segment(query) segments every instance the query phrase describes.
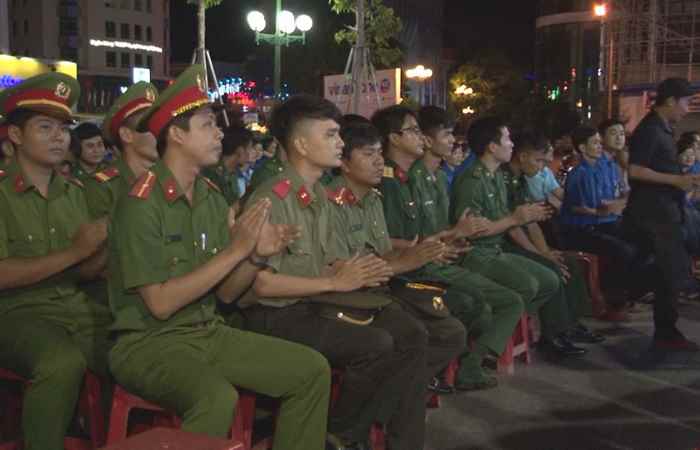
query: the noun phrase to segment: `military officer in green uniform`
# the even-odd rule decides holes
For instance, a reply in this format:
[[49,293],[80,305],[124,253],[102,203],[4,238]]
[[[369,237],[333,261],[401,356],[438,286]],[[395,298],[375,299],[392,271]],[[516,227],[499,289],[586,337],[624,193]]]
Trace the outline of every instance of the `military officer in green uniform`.
[[73,146],[75,159],[71,172],[74,177],[80,179],[81,181],[90,176],[104,167],[104,159],[106,155],[106,148],[102,132],[98,126],[90,122],[84,122],[75,128],[73,133],[78,142]]
[[[604,340],[602,336],[592,332],[578,320],[582,316],[591,314],[591,303],[584,276],[575,258],[549,247],[543,231],[536,221],[524,226],[524,234],[519,235],[519,241],[507,240],[504,245],[504,251],[527,257],[555,271],[563,282],[563,289],[559,292],[563,298],[555,301],[565,302],[568,306],[572,324],[566,335],[572,342],[591,343],[598,343]],[[513,138],[514,146],[513,155],[509,163],[501,166],[508,195],[508,203],[511,211],[521,205],[534,202],[530,195],[525,176],[534,176],[545,166],[548,142],[537,138],[529,133],[522,133]]]
[[320,351],[332,365],[344,370],[340,397],[330,411],[329,431],[339,437],[348,448],[365,449],[371,423],[377,420],[388,424],[388,447],[394,450],[423,449],[425,422],[425,365],[427,336],[422,325],[389,298],[364,290],[387,282],[392,271],[386,262],[371,254],[344,259],[333,238],[332,208],[325,189],[319,181],[324,171],[340,166],[343,144],[339,134],[339,110],[330,102],[321,98],[303,95],[290,98],[273,112],[272,133],[287,151],[289,159],[287,167],[282,173],[259,186],[245,205],[247,209],[264,197],[272,201],[271,222],[298,224],[303,234],[283,252],[268,259],[266,270],[259,272],[250,295],[241,302],[250,329],[301,343]]
[[108,309],[88,298],[77,286],[79,280],[93,278],[103,270],[105,262],[103,246],[106,235],[106,222],[89,222],[83,185],[77,179],[61,177],[54,169],[68,150],[71,109],[79,97],[79,85],[75,79],[60,73],[49,73],[30,78],[0,93],[0,109],[6,116],[9,137],[17,151],[15,161],[8,167],[0,169],[0,312],[0,365],[17,373],[31,381],[24,395],[22,425],[25,450],[62,450],[64,436],[73,415],[86,368],[105,374],[108,346],[107,335],[111,317]]
[[85,179],[87,200],[90,213],[93,218],[99,218],[111,215],[119,198],[128,192],[135,181],[145,173],[158,159],[155,137],[149,132],[139,132],[136,126],[146,109],[151,106],[157,97],[157,89],[151,83],[140,82],[133,85],[121,96],[117,99],[106,115],[103,124],[103,132],[110,142],[114,142],[123,156],[104,169],[97,171],[91,176]]
[[228,327],[216,312],[216,300],[229,303],[247,289],[258,270],[259,259],[279,251],[294,238],[294,228],[286,225],[271,225],[268,221],[269,201],[256,202],[248,213],[235,220],[225,200],[214,184],[198,175],[201,168],[216,163],[221,153],[221,132],[208,99],[203,66],[197,65],[185,70],[143,115],[138,128],[156,135],[161,159],[135,183],[129,193],[118,201],[109,236],[110,265],[109,272],[110,305],[115,319],[112,329],[118,337],[109,359],[111,370],[117,382],[136,394],[176,412],[183,417],[183,430],[215,436],[225,436],[232,423],[237,396],[234,385],[282,399],[274,439],[274,449],[323,450],[329,397],[330,369],[321,355],[300,345]]
[[[249,160],[249,154],[254,151],[255,142],[253,132],[242,126],[233,126],[224,131],[222,156],[218,165],[207,168],[202,173],[213,181],[220,189],[226,199],[228,204],[232,206],[240,200],[241,194],[241,190],[239,187],[239,169],[243,164]],[[245,188],[245,184],[241,187]]]
[[461,262],[463,266],[515,291],[522,299],[528,312],[532,314],[539,312],[541,321],[543,347],[559,355],[581,355],[585,350],[572,344],[563,333],[571,326],[572,320],[567,304],[559,293],[562,288],[562,284],[556,272],[523,256],[506,252],[503,247],[507,236],[518,242],[524,233],[521,226],[547,218],[549,212],[546,206],[539,204],[525,204],[517,207],[511,212],[508,202],[508,193],[500,166],[510,161],[513,146],[507,126],[498,119],[489,117],[475,121],[469,129],[468,140],[472,149],[478,156],[478,160],[457,178],[453,187],[453,196],[451,218],[455,222],[468,210],[488,219],[487,231],[473,240],[474,249],[463,257]]
[[[344,144],[341,171],[331,182],[327,188],[333,207],[333,234],[347,258],[355,254],[374,253],[389,263],[395,275],[399,276],[416,270],[428,263],[438,259],[446,247],[441,241],[429,241],[401,250],[393,251],[382,207],[381,193],[375,188],[381,181],[384,165],[379,134],[369,122],[344,125],[340,131]],[[439,294],[432,294],[425,297],[425,302],[433,301],[425,309],[403,298],[402,305],[422,322],[429,337],[429,345],[427,354],[426,381],[445,368],[452,359],[460,355],[465,348],[466,334],[464,325],[446,312],[442,315],[439,310],[444,308]],[[410,277],[406,286],[431,292],[440,291],[439,286],[416,283]],[[447,295],[461,295],[457,292],[448,290]]]
[[287,159],[287,153],[283,146],[278,144],[275,156],[264,161],[260,166],[256,168],[249,184],[247,192],[251,193],[260,185],[269,179],[275,177],[285,170]]
[[[380,186],[383,197],[383,207],[393,247],[399,250],[430,240],[459,241],[465,237],[478,234],[482,226],[479,219],[468,216],[457,227],[451,228],[434,217],[427,219],[426,215],[441,215],[445,218],[446,213],[436,209],[448,207],[444,199],[438,198],[441,189],[434,186],[438,179],[435,175],[439,164],[430,163],[431,171],[421,159],[424,154],[424,137],[413,112],[409,109],[401,106],[393,106],[377,112],[372,119],[382,138],[386,165]],[[522,301],[516,293],[480,275],[452,263],[462,249],[448,251],[438,261],[429,263],[409,275],[414,278],[439,281],[447,284],[462,295],[447,296],[446,300],[450,310],[476,338],[471,350],[460,358],[460,366],[455,387],[460,390],[471,390],[491,388],[497,386],[497,379],[482,368],[483,359],[490,354],[501,355],[523,311]],[[444,133],[449,145],[451,129],[447,121],[440,118],[441,124],[433,126],[426,123],[427,133]]]

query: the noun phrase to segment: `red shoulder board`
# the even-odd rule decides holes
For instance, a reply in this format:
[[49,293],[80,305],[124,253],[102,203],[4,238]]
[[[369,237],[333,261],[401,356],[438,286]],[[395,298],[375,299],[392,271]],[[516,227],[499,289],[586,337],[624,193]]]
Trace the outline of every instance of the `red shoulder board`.
[[346,188],[342,187],[334,191],[333,189],[327,188],[327,196],[329,200],[338,205],[343,205],[345,200],[345,194]]
[[140,179],[136,181],[129,194],[130,196],[142,199],[146,199],[150,194],[155,184],[156,178],[155,174],[151,171],[146,172]]
[[395,170],[395,174],[401,183],[406,183],[409,179],[408,175],[404,170],[397,166]]
[[206,182],[209,187],[218,192],[221,192],[221,190],[218,185],[217,185],[210,179],[208,177],[202,176],[202,179]]
[[102,183],[106,182],[114,178],[119,175],[119,171],[117,167],[111,167],[104,170],[94,173],[93,177]]
[[298,201],[299,199],[300,204],[304,207],[308,206],[312,201],[312,197],[311,196],[306,189],[305,186],[302,186],[297,193]]
[[0,169],[0,179],[5,177],[7,174],[4,170]]
[[276,184],[271,190],[281,199],[285,199],[289,193],[291,186],[291,180],[285,179]]

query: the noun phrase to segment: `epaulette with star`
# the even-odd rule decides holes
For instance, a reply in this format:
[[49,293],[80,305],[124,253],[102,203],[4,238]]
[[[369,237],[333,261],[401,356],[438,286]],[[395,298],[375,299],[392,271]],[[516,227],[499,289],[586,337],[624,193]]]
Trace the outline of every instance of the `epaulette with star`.
[[119,171],[117,167],[111,167],[104,170],[95,173],[93,176],[98,182],[103,183],[107,182],[116,177],[119,176]]
[[134,197],[141,199],[147,199],[149,196],[155,184],[156,180],[156,176],[154,172],[149,171],[145,174],[138,180],[136,182],[129,193],[129,196]]
[[302,207],[306,207],[312,202],[312,198],[308,191],[307,191],[305,186],[301,186],[297,193],[297,198]]
[[210,188],[220,193],[221,193],[221,190],[218,185],[217,185],[210,179],[208,177],[202,176],[201,178],[203,179]]
[[289,193],[291,188],[291,180],[287,179],[284,179],[274,185],[271,191],[276,194],[280,199],[285,199]]

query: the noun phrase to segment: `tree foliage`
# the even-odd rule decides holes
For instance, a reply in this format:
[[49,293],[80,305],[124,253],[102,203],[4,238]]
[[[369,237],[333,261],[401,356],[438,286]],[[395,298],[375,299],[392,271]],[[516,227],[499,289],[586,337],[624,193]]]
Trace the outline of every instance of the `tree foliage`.
[[[356,13],[357,1],[366,1],[365,16],[365,26],[367,43],[373,63],[377,68],[385,68],[394,67],[401,62],[403,55],[399,45],[397,37],[402,29],[401,19],[395,15],[393,9],[385,5],[382,0],[329,0],[332,9],[336,14]],[[353,25],[346,25],[344,29],[337,31],[334,37],[337,43],[353,46],[357,38],[357,24]]]

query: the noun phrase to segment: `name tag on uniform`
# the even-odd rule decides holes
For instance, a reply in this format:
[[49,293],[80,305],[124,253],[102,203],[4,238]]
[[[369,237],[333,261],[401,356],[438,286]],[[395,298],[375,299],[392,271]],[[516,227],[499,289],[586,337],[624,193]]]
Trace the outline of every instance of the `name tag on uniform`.
[[429,200],[424,203],[425,206],[430,206],[434,204],[434,201],[433,200]]
[[175,242],[181,242],[182,240],[182,235],[176,234],[178,235],[167,235],[166,238],[166,242],[170,243]]
[[355,232],[361,231],[363,228],[363,224],[354,224],[356,225],[352,225],[350,231],[354,233]]

